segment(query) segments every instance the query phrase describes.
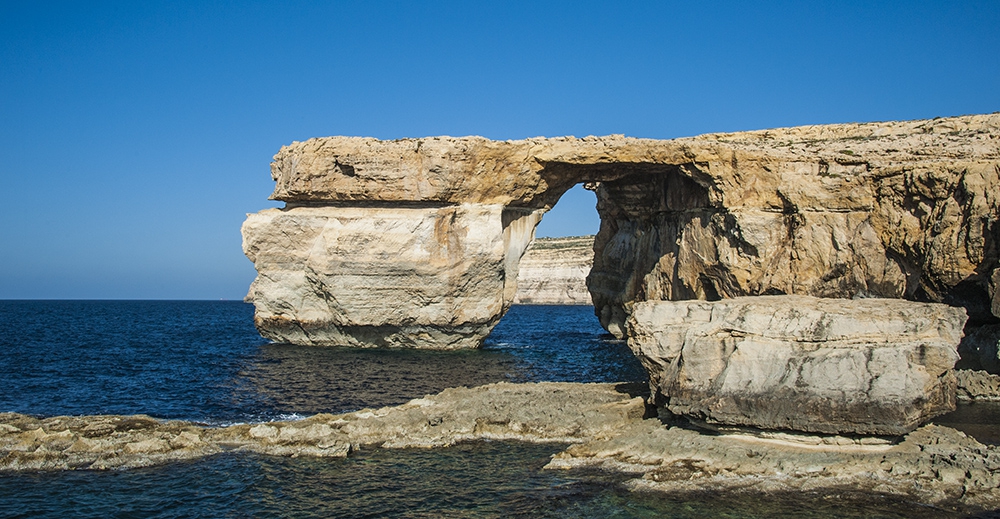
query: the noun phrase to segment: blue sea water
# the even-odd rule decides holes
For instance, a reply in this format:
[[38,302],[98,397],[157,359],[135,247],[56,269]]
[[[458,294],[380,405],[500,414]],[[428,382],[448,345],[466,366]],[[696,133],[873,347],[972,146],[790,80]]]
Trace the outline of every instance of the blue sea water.
[[253,305],[240,302],[179,301],[0,301],[0,381],[0,410],[43,415],[129,414],[144,413],[159,418],[194,420],[213,424],[272,420],[325,412],[340,412],[401,403],[454,386],[473,386],[502,381],[544,381],[609,382],[645,380],[645,373],[623,343],[605,335],[588,307],[514,307],[480,350],[450,352],[307,347],[267,343],[252,326]]
[[[646,374],[624,344],[604,334],[590,307],[514,306],[479,351],[444,352],[301,347],[267,343],[252,326],[253,306],[242,302],[168,301],[0,301],[0,410],[40,415],[147,414],[158,418],[192,420],[209,424],[262,421],[396,404],[450,387],[505,381],[642,382]],[[784,496],[669,495],[626,491],[620,475],[581,471],[545,471],[540,468],[564,446],[498,442],[474,442],[445,449],[364,451],[345,459],[292,459],[233,453],[146,469],[103,472],[37,472],[0,474],[0,517],[767,517],[940,517],[954,514],[881,496],[830,494],[792,494]]]

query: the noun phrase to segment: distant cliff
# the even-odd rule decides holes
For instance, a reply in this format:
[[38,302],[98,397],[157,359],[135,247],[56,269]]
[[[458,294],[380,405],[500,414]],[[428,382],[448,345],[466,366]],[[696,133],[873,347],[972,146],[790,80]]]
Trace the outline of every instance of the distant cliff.
[[593,264],[593,251],[594,235],[580,237],[538,238],[531,244],[520,262],[518,277],[518,287],[513,304],[578,305],[591,305],[592,301],[586,285],[586,278]]

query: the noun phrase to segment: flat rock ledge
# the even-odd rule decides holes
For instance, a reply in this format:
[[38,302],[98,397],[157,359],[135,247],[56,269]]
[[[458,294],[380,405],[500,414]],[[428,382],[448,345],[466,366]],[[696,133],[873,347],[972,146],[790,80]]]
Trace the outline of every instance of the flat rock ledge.
[[214,428],[189,422],[156,420],[147,416],[100,416],[37,418],[17,413],[0,413],[0,471],[99,469],[143,467],[234,450],[274,455],[344,457],[354,450],[376,446],[384,448],[445,447],[458,442],[485,439],[572,443],[570,447],[553,457],[547,468],[597,467],[633,474],[629,486],[675,492],[694,490],[760,492],[849,488],[902,496],[918,502],[973,511],[1000,507],[1000,447],[986,446],[954,429],[928,424],[900,439],[781,434],[777,433],[711,435],[645,418],[646,407],[634,384],[501,383],[473,388],[454,388],[401,405],[336,415],[320,414],[300,421],[245,424]]
[[0,471],[133,468],[209,455],[228,450],[240,450],[280,456],[303,456],[342,457],[367,445],[387,448],[444,447],[458,442],[485,439],[542,442],[577,442],[596,437],[609,437],[623,424],[641,420],[645,411],[644,400],[616,390],[616,385],[555,383],[518,384],[500,383],[473,388],[454,388],[398,406],[363,410],[338,415],[318,414],[303,420],[213,427],[182,421],[160,421],[145,415],[123,416],[110,415],[40,418],[14,413],[0,413]]

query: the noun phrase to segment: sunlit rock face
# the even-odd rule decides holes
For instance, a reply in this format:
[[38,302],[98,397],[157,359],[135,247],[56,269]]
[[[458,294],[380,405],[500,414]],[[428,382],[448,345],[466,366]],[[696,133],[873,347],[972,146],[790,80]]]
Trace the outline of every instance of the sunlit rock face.
[[903,435],[930,418],[955,409],[956,382],[952,369],[959,356],[956,351],[966,319],[965,310],[940,304],[878,299],[828,299],[805,296],[761,296],[711,301],[649,301],[636,304],[628,323],[629,345],[650,373],[651,390],[669,411],[712,424],[839,434]]
[[532,212],[507,211],[501,205],[465,204],[422,208],[306,207],[272,209],[249,215],[243,227],[245,251],[260,272],[248,294],[256,306],[255,323],[266,339],[293,344],[451,349],[477,347],[511,303],[520,254],[527,245],[540,215]]
[[[436,138],[387,141],[359,138],[335,137],[295,143],[280,150],[271,166],[276,185],[273,198],[287,202],[287,207],[249,215],[243,227],[244,250],[259,271],[247,297],[256,304],[255,323],[263,336],[276,341],[300,344],[447,349],[477,347],[515,299],[520,260],[541,217],[563,193],[578,182],[575,170],[547,163],[553,157],[564,157],[587,164],[606,164],[628,157],[627,143],[636,141],[619,137],[576,139],[571,138],[500,142],[479,138]],[[595,179],[616,178],[626,172],[602,166]]]
[[[518,264],[540,218],[573,184],[595,182],[602,225],[594,245],[594,264],[587,282],[597,315],[608,330],[621,337],[634,303],[649,300],[717,299],[770,294],[798,294],[832,298],[877,297],[942,302],[966,308],[971,326],[998,322],[997,286],[1000,242],[1000,113],[923,121],[817,126],[705,136],[663,141],[618,136],[491,141],[480,137],[407,139],[395,141],[342,137],[312,139],[283,147],[271,165],[276,187],[272,198],[287,202],[287,208],[252,215],[244,227],[245,250],[259,271],[249,297],[257,305],[256,326],[270,339],[300,343],[450,348],[477,346],[516,296]],[[431,257],[450,263],[430,265]]]

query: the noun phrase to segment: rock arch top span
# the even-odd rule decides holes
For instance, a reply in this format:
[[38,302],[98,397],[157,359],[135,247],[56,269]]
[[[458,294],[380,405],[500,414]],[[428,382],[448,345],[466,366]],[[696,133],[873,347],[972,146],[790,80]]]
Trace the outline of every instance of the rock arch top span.
[[601,224],[588,283],[601,324],[618,336],[636,301],[709,299],[768,294],[800,294],[827,297],[885,297],[948,302],[965,307],[974,321],[996,323],[1000,308],[998,262],[1000,243],[1000,113],[920,121],[800,127],[669,140],[634,139],[621,136],[493,141],[479,137],[406,139],[394,141],[345,137],[318,138],[282,147],[271,166],[276,186],[272,198],[286,202],[286,207],[250,214],[243,227],[244,250],[259,272],[247,296],[256,306],[255,323],[265,338],[298,344],[443,348],[477,347],[513,301],[518,263],[541,218],[572,185],[595,182]]

